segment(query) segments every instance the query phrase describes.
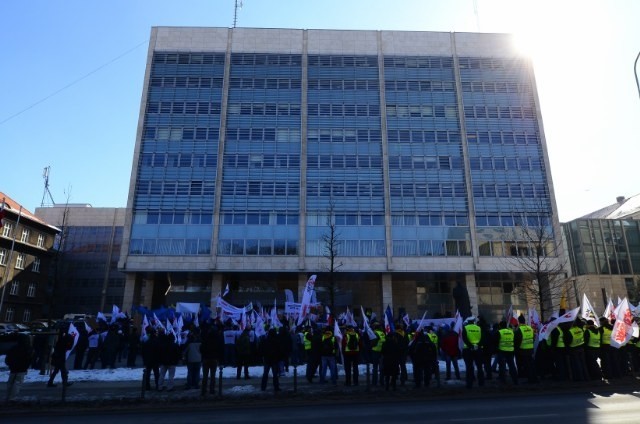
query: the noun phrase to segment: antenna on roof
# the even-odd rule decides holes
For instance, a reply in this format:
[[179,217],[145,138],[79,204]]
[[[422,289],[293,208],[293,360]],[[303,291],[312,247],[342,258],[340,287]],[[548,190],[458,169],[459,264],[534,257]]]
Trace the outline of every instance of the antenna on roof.
[[242,5],[242,0],[235,0],[234,14],[233,27],[234,28],[236,28],[237,22],[238,12],[240,8],[241,10],[243,3]]
[[[41,207],[50,206],[54,206],[55,202],[49,189],[49,178],[50,166],[46,166],[43,171],[44,185],[44,189],[43,196],[41,202]],[[50,204],[45,204],[45,199],[47,196],[50,201]]]

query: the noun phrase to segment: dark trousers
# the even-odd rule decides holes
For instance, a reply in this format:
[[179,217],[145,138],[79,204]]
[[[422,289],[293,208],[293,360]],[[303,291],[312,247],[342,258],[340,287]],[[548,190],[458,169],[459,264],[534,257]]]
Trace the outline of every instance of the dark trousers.
[[458,360],[458,356],[454,357],[445,354],[445,363],[446,375],[446,379],[450,379],[451,377],[451,367],[453,364],[453,367],[456,379],[460,379],[460,374]]
[[513,383],[516,384],[518,383],[518,374],[514,359],[514,352],[498,351],[497,355],[499,370],[499,377],[500,381],[505,382],[506,380],[505,369],[505,365],[508,370]]
[[261,390],[265,391],[267,387],[269,375],[269,372],[271,372],[273,377],[273,384],[275,392],[280,390],[279,385],[279,361],[266,361],[265,359],[262,378],[261,385]]
[[318,355],[311,354],[309,351],[308,358],[306,367],[306,371],[305,375],[308,382],[312,382],[313,377],[314,377],[319,365],[320,361],[320,359],[316,356]]
[[57,362],[53,364],[54,367],[50,375],[49,379],[48,384],[53,384],[53,382],[58,372],[60,372],[63,384],[66,384],[68,379],[68,372],[65,361],[55,361]]
[[381,352],[372,350],[371,354],[372,368],[372,385],[377,385],[379,381],[381,385],[383,384],[382,361],[382,357]]
[[84,365],[84,369],[94,369],[95,363],[96,362],[98,358],[100,353],[99,348],[95,347],[96,348],[89,348],[87,354],[86,361]]
[[159,366],[157,365],[145,365],[144,375],[145,389],[147,390],[151,390],[150,379],[151,374],[153,371],[154,378],[154,382],[155,386],[153,387],[157,390],[158,389],[159,371]]
[[245,379],[249,379],[249,373],[248,369],[250,361],[250,356],[248,355],[237,355],[237,371],[236,375],[237,379],[240,379],[242,374],[243,368],[244,370],[244,375]]
[[599,348],[585,347],[585,359],[590,380],[602,380],[602,372],[599,365],[597,361],[599,356]]
[[79,370],[83,368],[83,360],[85,355],[86,349],[78,349],[80,350],[76,350],[74,357],[74,364],[73,369],[75,370]]
[[218,364],[216,359],[203,359],[202,364],[202,377],[201,394],[204,395],[206,394],[209,385],[209,393],[214,395],[216,383],[215,378]]
[[345,382],[348,387],[353,383],[354,385],[358,385],[359,372],[358,365],[358,355],[356,351],[356,354],[344,354],[344,362]]
[[574,347],[569,349],[569,353],[572,370],[573,381],[585,381],[589,380],[584,350],[582,347]]
[[537,378],[536,374],[535,365],[533,358],[533,349],[528,349],[522,350],[523,349],[516,351],[516,364],[519,378],[527,378],[528,383],[533,383],[537,382]]
[[483,369],[484,361],[485,357],[480,349],[479,350],[463,349],[463,359],[465,363],[466,371],[466,387],[471,388],[476,377],[475,378],[474,366],[477,373],[477,378],[479,387],[484,385],[484,373]]

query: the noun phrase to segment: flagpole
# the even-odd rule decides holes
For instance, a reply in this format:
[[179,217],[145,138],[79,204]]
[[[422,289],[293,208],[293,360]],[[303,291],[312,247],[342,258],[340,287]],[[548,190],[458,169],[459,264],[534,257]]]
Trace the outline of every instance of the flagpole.
[[[8,270],[12,265],[12,261],[17,233],[19,223],[21,218],[22,206],[20,206],[16,223],[13,233],[12,242],[9,255],[7,264],[5,268],[4,273],[2,280],[2,293],[0,297],[0,314],[2,313],[2,309],[4,304],[4,300],[6,288],[8,281]],[[5,206],[5,199],[3,197],[2,210],[4,210]],[[5,315],[0,315],[1,318]]]

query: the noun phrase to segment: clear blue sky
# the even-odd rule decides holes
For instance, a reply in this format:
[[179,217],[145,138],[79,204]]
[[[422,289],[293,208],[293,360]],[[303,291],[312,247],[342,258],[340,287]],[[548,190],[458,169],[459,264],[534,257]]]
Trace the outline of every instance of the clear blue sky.
[[[59,0],[1,0],[0,5],[0,148],[3,169],[0,189],[32,211],[41,203],[44,191],[43,168],[50,166],[50,189],[56,203],[89,203],[96,207],[126,207],[150,28],[154,26],[196,26],[229,27],[233,24],[234,0]],[[639,161],[640,155],[640,101],[632,66],[640,48],[640,0],[476,0],[264,0],[246,0],[238,15],[238,26],[260,27],[479,32],[515,32],[533,55],[552,172],[561,221],[567,221],[614,202],[617,195],[631,196],[640,193]]]

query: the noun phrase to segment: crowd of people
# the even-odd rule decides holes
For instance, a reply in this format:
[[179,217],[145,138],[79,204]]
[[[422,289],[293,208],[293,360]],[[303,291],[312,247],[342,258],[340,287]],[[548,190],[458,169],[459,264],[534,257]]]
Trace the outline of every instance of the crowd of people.
[[248,325],[242,329],[232,320],[213,319],[196,326],[193,322],[186,326],[183,340],[163,325],[152,324],[139,331],[128,317],[109,324],[103,322],[94,328],[79,325],[77,341],[64,327],[52,343],[43,343],[47,352],[43,353],[38,338],[23,337],[5,357],[10,370],[7,399],[17,396],[21,382],[29,367],[40,370],[44,375],[43,360],[50,363],[48,387],[54,387],[56,374],[60,373],[63,385],[70,385],[66,366],[69,353],[74,352],[73,369],[94,369],[99,361],[102,368],[143,366],[145,390],[172,391],[176,389],[175,375],[177,365],[187,365],[187,376],[184,389],[200,390],[202,395],[216,393],[216,371],[222,367],[235,367],[237,379],[250,379],[249,366],[263,365],[260,389],[267,390],[270,379],[274,391],[280,391],[279,378],[286,374],[291,366],[306,365],[304,376],[309,383],[338,385],[338,364],[344,367],[344,386],[362,385],[359,364],[371,364],[370,384],[394,391],[398,385],[412,385],[417,388],[441,385],[439,360],[445,363],[445,380],[462,379],[458,360],[464,360],[466,387],[482,386],[495,375],[500,384],[537,383],[544,379],[588,382],[620,378],[640,371],[640,338],[634,338],[620,349],[610,345],[612,323],[605,318],[596,323],[579,319],[558,325],[546,340],[538,340],[534,330],[521,315],[516,323],[503,321],[493,325],[473,316],[457,326],[454,318],[437,326],[395,322],[392,330],[373,319],[368,325],[326,322],[320,323],[307,321],[301,326],[289,326],[286,320],[278,327],[272,327],[268,321],[263,328],[255,329]]

